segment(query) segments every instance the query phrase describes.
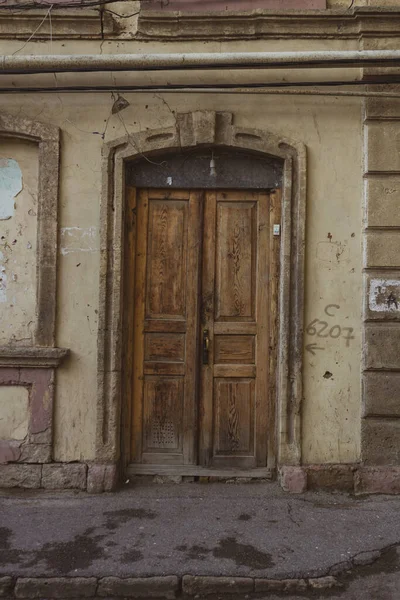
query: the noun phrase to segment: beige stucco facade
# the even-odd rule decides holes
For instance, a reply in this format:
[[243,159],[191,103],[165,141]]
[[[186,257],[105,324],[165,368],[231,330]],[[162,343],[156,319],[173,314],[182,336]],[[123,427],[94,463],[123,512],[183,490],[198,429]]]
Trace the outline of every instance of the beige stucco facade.
[[[363,270],[369,267],[364,232],[369,218],[364,209],[369,195],[364,180],[372,154],[373,127],[381,127],[378,119],[369,127],[370,153],[366,153],[366,97],[338,95],[295,95],[283,91],[279,94],[252,93],[120,92],[129,104],[122,112],[111,113],[116,95],[110,92],[0,93],[0,114],[52,126],[60,131],[59,189],[58,194],[55,347],[69,349],[69,356],[54,369],[53,451],[50,462],[82,464],[116,464],[118,455],[98,461],[99,391],[99,324],[101,272],[102,207],[107,166],[105,150],[123,138],[137,151],[135,140],[149,130],[162,130],[175,127],[178,115],[202,111],[231,113],[234,127],[261,131],[306,147],[304,314],[301,409],[299,414],[300,456],[291,466],[324,465],[350,465],[353,470],[364,463],[361,433],[364,402],[362,385],[365,296],[369,293],[363,279]],[[35,346],[33,331],[38,317],[37,296],[37,257],[38,147],[30,140],[14,139],[8,134],[0,138],[0,172],[12,164],[11,176],[16,187],[0,188],[0,203],[9,203],[7,193],[13,194],[13,211],[0,220],[2,271],[0,336],[3,349]],[[137,16],[125,20],[123,27],[112,34],[109,20],[105,39],[94,39],[94,15],[87,25],[91,33],[72,40],[74,28],[60,33],[54,18],[54,38],[25,43],[20,39],[0,39],[1,54],[90,54],[188,52],[349,50],[360,49],[359,39],[337,35],[327,39],[307,37],[307,21],[302,24],[305,35],[246,40],[157,40],[145,41],[136,35]],[[58,86],[92,84],[122,86],[131,84],[131,75],[125,73],[91,74],[34,75],[35,85]],[[359,69],[321,69],[263,73],[264,81],[296,80],[317,82],[321,79],[346,80],[363,75]],[[233,82],[242,85],[260,79],[260,71],[173,74],[174,82]],[[1,420],[11,418],[7,398],[13,403],[12,421],[27,423],[25,391],[14,402],[9,383],[0,392],[0,432],[8,432]],[[389,186],[397,199],[397,164],[388,167],[381,145],[379,162],[370,171],[393,171]],[[0,81],[0,86],[27,86],[28,76],[6,75]],[[162,83],[164,75],[155,73],[134,78],[144,83]],[[397,233],[389,216],[390,233],[379,230],[379,235],[393,235],[389,247],[398,247]],[[396,280],[400,260],[396,254],[391,263],[391,280]],[[6,369],[24,369],[24,363],[7,359]],[[392,6],[388,3],[356,2],[354,7]],[[112,5],[121,12],[135,9],[135,3]],[[385,251],[371,267],[385,269]],[[400,101],[393,100],[396,120],[400,114]],[[375,38],[375,47],[386,47],[384,39]],[[21,441],[22,424],[17,427],[18,435],[10,441]],[[5,467],[22,464],[15,460],[5,460]],[[394,15],[381,16],[383,27]],[[396,466],[397,458],[380,461]],[[379,255],[380,241],[370,252]],[[398,33],[400,37],[400,13],[396,13]],[[379,215],[372,226],[382,227]],[[386,128],[389,146],[392,130]],[[340,8],[343,3],[331,3],[332,8]],[[363,87],[345,88],[359,92]],[[318,25],[324,28],[322,15]]]

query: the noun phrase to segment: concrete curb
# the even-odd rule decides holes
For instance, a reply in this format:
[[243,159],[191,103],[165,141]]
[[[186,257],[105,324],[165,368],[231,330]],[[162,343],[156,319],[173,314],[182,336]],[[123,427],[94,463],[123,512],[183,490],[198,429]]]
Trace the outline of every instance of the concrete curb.
[[186,575],[181,578],[174,576],[139,578],[97,577],[54,577],[50,578],[40,577],[14,578],[10,576],[0,577],[0,598],[15,599],[38,599],[42,598],[51,599],[120,597],[127,598],[156,598],[172,600],[180,596],[206,596],[214,594],[238,594],[269,591],[284,593],[303,592],[307,590],[324,590],[341,585],[336,578],[331,576],[307,579],[287,579],[283,580],[240,577],[232,577],[198,576]]

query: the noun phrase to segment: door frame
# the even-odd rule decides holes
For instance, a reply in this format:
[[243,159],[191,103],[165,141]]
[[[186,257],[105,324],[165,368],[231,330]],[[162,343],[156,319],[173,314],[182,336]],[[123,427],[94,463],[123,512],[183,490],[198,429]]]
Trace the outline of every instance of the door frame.
[[283,162],[283,181],[279,307],[280,318],[278,355],[276,452],[271,467],[301,464],[301,423],[304,281],[305,214],[306,200],[306,150],[304,144],[292,141],[264,130],[243,128],[233,125],[233,114],[206,111],[178,114],[174,125],[156,130],[148,130],[118,139],[104,147],[103,176],[100,237],[100,279],[98,345],[98,388],[96,413],[96,426],[95,463],[121,463],[121,441],[126,425],[125,417],[121,427],[123,367],[123,295],[124,273],[125,173],[127,165],[144,156],[156,158],[161,152],[175,152],[196,147],[219,148],[230,148],[278,158]]

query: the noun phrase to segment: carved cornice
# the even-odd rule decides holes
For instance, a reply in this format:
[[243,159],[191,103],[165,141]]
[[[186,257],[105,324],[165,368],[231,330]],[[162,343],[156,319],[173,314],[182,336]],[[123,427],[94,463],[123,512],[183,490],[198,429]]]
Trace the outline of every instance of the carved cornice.
[[35,34],[35,40],[49,40],[51,34],[52,39],[70,39],[81,38],[96,39],[102,37],[101,13],[97,10],[81,9],[68,9],[54,10],[51,14],[51,22],[47,19],[43,20],[48,10],[43,8],[14,12],[13,10],[0,12],[0,39],[22,39],[26,40],[39,25],[43,21],[42,25]]
[[44,347],[18,347],[0,346],[0,367],[15,368],[55,368],[59,366],[64,358],[69,354],[69,349],[64,348]]
[[179,40],[196,39],[205,40],[302,38],[325,39],[361,39],[367,37],[400,37],[400,9],[356,8],[346,13],[342,10],[310,11],[267,11],[259,9],[250,12],[228,11],[221,13],[209,13],[150,11],[142,11],[139,17],[137,39],[164,39]]
[[[400,37],[400,8],[385,8],[359,7],[346,12],[342,9],[295,11],[291,10],[279,11],[258,9],[253,11],[197,12],[174,12],[147,10],[142,10],[139,16],[137,33],[134,29],[128,33],[131,39],[145,40],[156,39],[173,41],[195,39],[201,40],[272,39],[284,38],[289,39],[351,39]],[[50,21],[46,19],[35,34],[35,40],[48,40],[51,34],[53,39],[118,39],[126,37],[126,32],[112,15],[106,14],[102,16],[99,10],[85,9],[57,9],[52,12],[50,33]],[[0,13],[0,39],[25,39],[39,26],[48,11],[41,8],[15,12],[11,9]]]

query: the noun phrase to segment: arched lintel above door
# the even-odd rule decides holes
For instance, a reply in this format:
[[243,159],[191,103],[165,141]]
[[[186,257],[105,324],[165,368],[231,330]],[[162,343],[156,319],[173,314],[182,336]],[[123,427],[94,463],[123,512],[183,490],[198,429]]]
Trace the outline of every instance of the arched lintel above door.
[[262,129],[243,128],[235,125],[233,114],[228,112],[197,111],[176,115],[173,126],[129,134],[103,146],[103,176],[101,214],[99,321],[98,338],[98,393],[96,447],[95,462],[100,463],[117,463],[120,456],[121,423],[122,341],[123,245],[126,169],[132,169],[143,160],[158,164],[157,157],[186,152],[191,149],[228,150],[264,158],[272,164],[282,165],[282,227],[279,305],[279,338],[277,388],[277,434],[276,465],[295,465],[301,463],[301,423],[304,279],[305,217],[306,197],[306,150],[304,144],[290,140]]

